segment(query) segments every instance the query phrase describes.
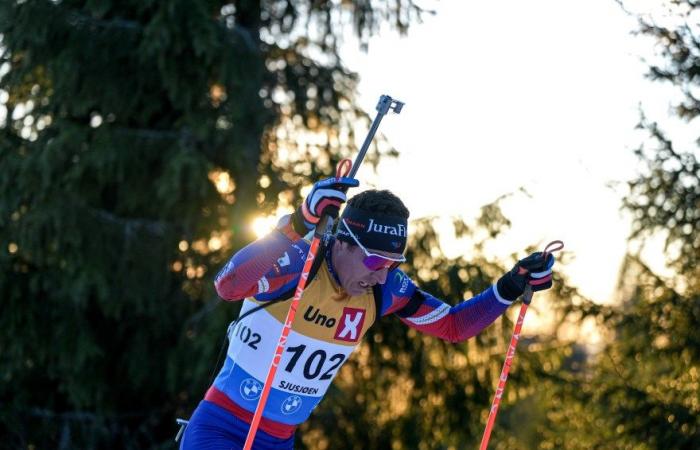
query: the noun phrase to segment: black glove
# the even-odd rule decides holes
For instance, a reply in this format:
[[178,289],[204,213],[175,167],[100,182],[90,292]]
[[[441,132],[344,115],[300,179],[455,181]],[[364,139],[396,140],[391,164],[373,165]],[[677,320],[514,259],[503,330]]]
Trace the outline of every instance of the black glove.
[[292,218],[292,224],[296,232],[302,236],[313,229],[320,220],[323,215],[328,215],[335,219],[338,217],[340,207],[346,200],[346,192],[348,188],[359,186],[359,181],[355,179],[346,177],[335,177],[322,180],[314,184],[312,189],[300,207],[297,208]]
[[543,252],[536,252],[518,262],[513,269],[501,277],[497,282],[497,289],[502,298],[513,301],[523,294],[527,284],[531,286],[533,292],[548,289],[552,286],[552,267],[555,261],[554,257],[551,253],[547,255],[546,261]]

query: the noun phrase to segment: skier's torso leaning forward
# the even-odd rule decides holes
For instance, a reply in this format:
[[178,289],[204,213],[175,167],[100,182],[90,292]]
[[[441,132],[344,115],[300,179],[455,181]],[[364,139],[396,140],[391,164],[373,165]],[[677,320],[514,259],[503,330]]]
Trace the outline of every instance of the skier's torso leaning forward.
[[[479,333],[501,315],[529,284],[536,291],[551,287],[552,256],[535,253],[522,260],[492,286],[470,299],[453,307],[421,289],[397,267],[404,260],[409,212],[401,200],[389,191],[368,190],[351,198],[339,219],[336,234],[328,239],[322,249],[323,260],[305,289],[260,421],[253,449],[293,448],[295,428],[306,420],[323,397],[338,371],[376,320],[391,315],[417,331],[453,342],[463,341]],[[224,364],[187,426],[180,449],[230,450],[243,447],[290,304],[282,301],[248,315],[229,328],[229,345]],[[336,217],[346,198],[344,192],[358,183],[354,179],[339,177],[318,182],[295,213],[283,218],[272,232],[236,253],[217,276],[215,283],[218,294],[226,300],[244,300],[240,316],[263,303],[290,296],[297,285],[309,248],[309,242],[303,239],[325,213]]]

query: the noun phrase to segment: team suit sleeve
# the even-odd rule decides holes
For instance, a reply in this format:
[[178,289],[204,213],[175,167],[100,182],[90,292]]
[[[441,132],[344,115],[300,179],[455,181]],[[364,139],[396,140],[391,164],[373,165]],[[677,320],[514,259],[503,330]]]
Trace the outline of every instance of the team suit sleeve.
[[230,301],[253,297],[261,301],[268,301],[296,286],[310,245],[296,233],[288,220],[283,219],[275,230],[263,238],[253,242],[234,254],[228,262],[217,275],[214,282],[217,293],[222,298]]
[[382,316],[394,313],[407,325],[423,333],[437,337],[453,343],[464,341],[476,335],[502,315],[512,302],[505,299],[498,293],[496,284],[470,299],[453,306],[448,304],[428,293],[419,289],[411,279],[397,268],[389,273],[386,283],[382,286]]

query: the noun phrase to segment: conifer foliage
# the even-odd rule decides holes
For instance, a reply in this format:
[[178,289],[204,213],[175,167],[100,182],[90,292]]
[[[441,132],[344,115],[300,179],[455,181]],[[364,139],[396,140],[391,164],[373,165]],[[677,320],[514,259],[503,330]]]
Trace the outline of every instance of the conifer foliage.
[[552,405],[545,442],[554,448],[695,449],[700,445],[700,330],[700,272],[698,265],[700,254],[700,167],[700,135],[698,131],[700,73],[700,4],[695,1],[662,1],[665,17],[640,17],[639,33],[656,41],[657,56],[650,61],[648,76],[652,81],[671,84],[681,95],[681,101],[673,106],[681,129],[694,132],[695,143],[687,148],[677,136],[666,132],[664,123],[657,123],[643,116],[639,126],[648,136],[637,152],[641,163],[641,172],[629,184],[629,192],[624,201],[624,208],[633,216],[633,229],[630,237],[635,249],[653,239],[665,240],[664,260],[672,275],[660,273],[646,263],[639,250],[631,250],[623,265],[620,281],[622,304],[610,309],[592,308],[610,340],[579,376],[562,376],[571,385],[559,384],[553,388],[560,400]]
[[[232,251],[254,237],[248,225],[254,215],[296,200],[300,186],[330,173],[333,163],[353,149],[353,121],[368,121],[353,105],[356,77],[338,61],[338,43],[344,30],[353,30],[364,44],[383,22],[403,33],[423,12],[409,0],[376,6],[367,2],[156,0],[12,0],[0,2],[0,288],[3,309],[0,315],[0,445],[16,448],[145,448],[170,446],[176,413],[189,413],[205,389],[220,337],[237,307],[220,308],[211,286],[213,275]],[[315,136],[302,147],[299,135]]]

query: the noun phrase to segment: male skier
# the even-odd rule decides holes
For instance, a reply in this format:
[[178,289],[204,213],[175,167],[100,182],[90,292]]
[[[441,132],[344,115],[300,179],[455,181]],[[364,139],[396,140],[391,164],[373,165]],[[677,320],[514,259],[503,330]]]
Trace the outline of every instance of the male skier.
[[[295,428],[306,420],[323,397],[334,377],[372,324],[381,317],[393,314],[410,327],[451,342],[461,342],[477,334],[501,315],[529,284],[534,292],[551,287],[553,256],[535,253],[520,261],[493,285],[470,300],[451,306],[420,289],[397,266],[404,260],[409,212],[401,200],[389,191],[368,190],[350,198],[338,222],[336,234],[325,242],[321,264],[305,290],[271,389],[254,442],[254,449],[293,448]],[[229,345],[224,365],[194,413],[184,433],[181,449],[231,450],[243,447],[286,316],[289,303],[282,301],[248,315],[229,329]],[[297,285],[310,243],[303,238],[325,214],[337,218],[348,188],[359,186],[356,179],[337,177],[317,182],[300,207],[293,214],[283,217],[274,231],[237,252],[215,278],[217,293],[226,300],[244,300],[240,315],[267,302],[289,297]]]

